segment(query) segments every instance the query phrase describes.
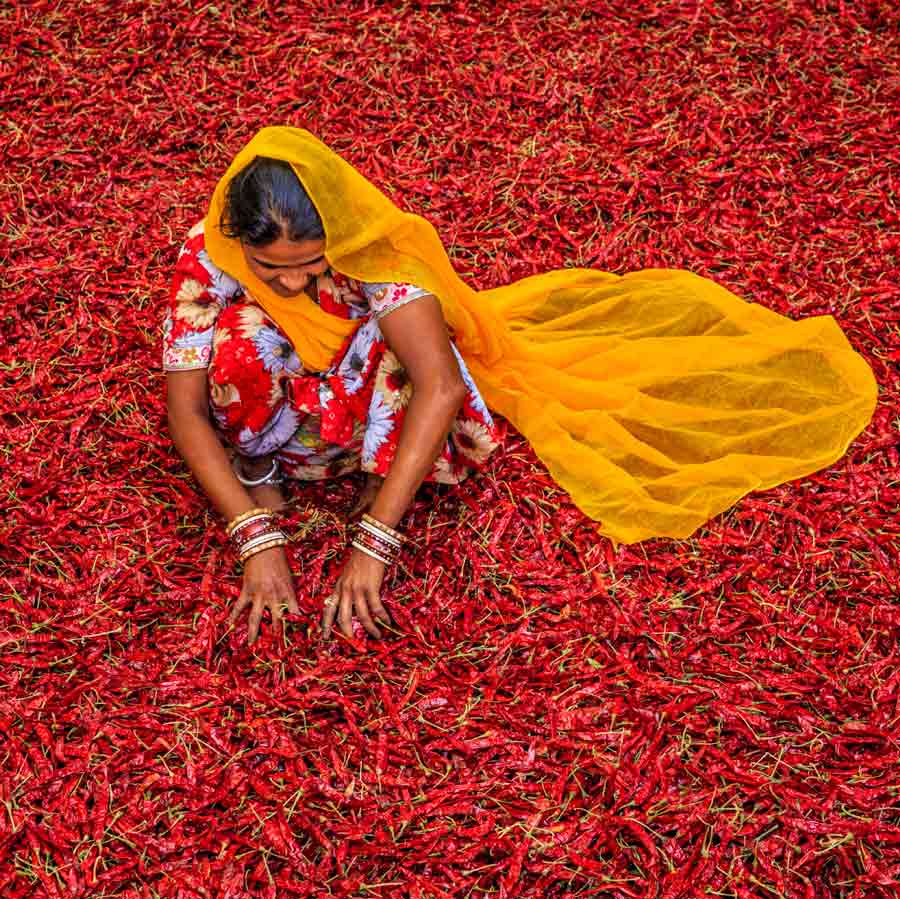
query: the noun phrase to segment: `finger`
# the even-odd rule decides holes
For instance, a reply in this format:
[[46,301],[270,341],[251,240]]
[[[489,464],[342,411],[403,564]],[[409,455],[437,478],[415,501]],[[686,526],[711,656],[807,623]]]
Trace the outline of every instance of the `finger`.
[[272,617],[272,625],[273,633],[277,634],[280,633],[283,626],[283,615],[287,605],[280,599],[273,599],[268,602],[268,607]]
[[387,626],[392,626],[392,621],[379,596],[375,595],[369,598],[369,607],[373,615],[383,624]]
[[357,614],[365,630],[372,636],[376,638],[381,638],[381,633],[375,624],[370,613],[369,604],[373,599],[368,597],[365,592],[359,592],[356,597],[356,602],[355,606]]
[[339,605],[338,620],[341,630],[347,638],[353,639],[353,633],[352,625],[353,617],[353,591],[349,588],[344,587],[341,592],[341,597]]
[[333,592],[328,598],[324,605],[322,617],[322,628],[323,632],[322,636],[326,641],[330,637],[333,624],[338,608],[338,603],[334,601],[338,594]]
[[286,597],[287,606],[290,613],[299,615],[301,611],[299,605],[293,592],[289,592]]
[[242,592],[242,593],[232,606],[231,612],[228,618],[229,627],[235,624],[238,617],[243,610],[251,601],[249,596]]
[[252,645],[258,637],[263,610],[263,602],[260,597],[253,601],[253,606],[249,616],[248,633],[248,643]]

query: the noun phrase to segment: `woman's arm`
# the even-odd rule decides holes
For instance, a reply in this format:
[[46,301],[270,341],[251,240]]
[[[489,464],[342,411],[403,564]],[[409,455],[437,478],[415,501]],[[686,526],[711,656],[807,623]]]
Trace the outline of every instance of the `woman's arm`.
[[[183,371],[167,372],[167,404],[169,429],[174,443],[201,487],[217,510],[228,521],[257,505],[235,475],[226,453],[209,420],[207,375],[205,369]],[[232,624],[246,605],[252,605],[248,627],[249,644],[256,641],[264,607],[270,607],[275,628],[280,628],[283,603],[295,614],[300,611],[295,599],[287,558],[282,546],[256,553],[245,562],[242,594],[233,607],[229,620]]]
[[[403,306],[380,319],[379,325],[387,343],[410,378],[413,389],[390,470],[370,510],[371,515],[392,528],[399,522],[442,449],[456,415],[467,394],[438,300],[429,294]],[[336,615],[343,634],[352,637],[352,616],[354,608],[367,631],[380,637],[371,614],[386,623],[389,619],[379,596],[385,565],[353,548],[335,589],[339,602],[325,608],[322,622],[324,637],[328,637]]]
[[387,344],[397,357],[410,379],[413,389],[390,470],[370,510],[372,516],[392,527],[399,522],[443,447],[453,422],[467,394],[467,390],[451,345],[439,302],[434,296],[426,296],[399,308],[381,319],[379,324]]
[[208,389],[206,369],[167,372],[167,406],[169,431],[174,443],[196,479],[216,509],[228,521],[254,507],[252,498],[242,484],[237,480],[225,450],[209,421]]

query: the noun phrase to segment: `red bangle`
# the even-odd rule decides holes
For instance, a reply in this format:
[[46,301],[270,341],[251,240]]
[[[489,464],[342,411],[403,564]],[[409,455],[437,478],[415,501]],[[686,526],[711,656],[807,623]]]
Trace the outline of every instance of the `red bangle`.
[[271,518],[251,522],[246,527],[240,527],[231,535],[233,540],[239,543],[243,543],[250,539],[276,527],[274,520]]
[[363,528],[357,527],[352,538],[352,544],[361,549],[368,549],[377,554],[377,557],[383,557],[383,561],[394,562],[399,555],[399,547],[379,539]]

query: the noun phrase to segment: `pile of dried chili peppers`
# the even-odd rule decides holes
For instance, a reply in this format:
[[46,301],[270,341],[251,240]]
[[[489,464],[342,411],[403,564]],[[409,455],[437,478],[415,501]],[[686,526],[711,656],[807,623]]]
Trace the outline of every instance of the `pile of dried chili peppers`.
[[[0,393],[3,510],[0,532],[0,892],[2,897],[416,897],[890,897],[900,891],[900,619],[898,419],[900,192],[900,21],[890,2],[811,2],[549,2],[273,3],[29,0],[0,9],[3,120]],[[407,524],[417,551],[389,577],[385,598],[398,627],[390,639],[318,644],[319,607],[343,560],[344,520],[360,481],[296,489],[288,523],[300,607],[281,643],[267,629],[254,648],[223,623],[240,586],[222,527],[167,438],[159,318],[178,248],[234,152],[263,124],[303,125],[318,134],[400,203],[434,222],[461,273],[480,288],[569,264],[621,272],[646,267],[689,268],[790,317],[832,313],[875,370],[882,394],[873,422],[836,466],[799,482],[747,498],[686,541],[660,540],[614,550],[567,501],[514,430],[483,476],[457,488],[423,488]]]

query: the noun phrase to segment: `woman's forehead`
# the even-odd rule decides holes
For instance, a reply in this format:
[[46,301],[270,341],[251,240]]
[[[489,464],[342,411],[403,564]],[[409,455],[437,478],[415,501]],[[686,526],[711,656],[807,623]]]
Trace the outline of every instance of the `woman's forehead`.
[[247,251],[252,255],[254,259],[274,265],[292,266],[305,264],[319,259],[323,254],[325,247],[325,240],[319,239],[293,241],[280,237],[274,241],[262,247],[246,247]]

